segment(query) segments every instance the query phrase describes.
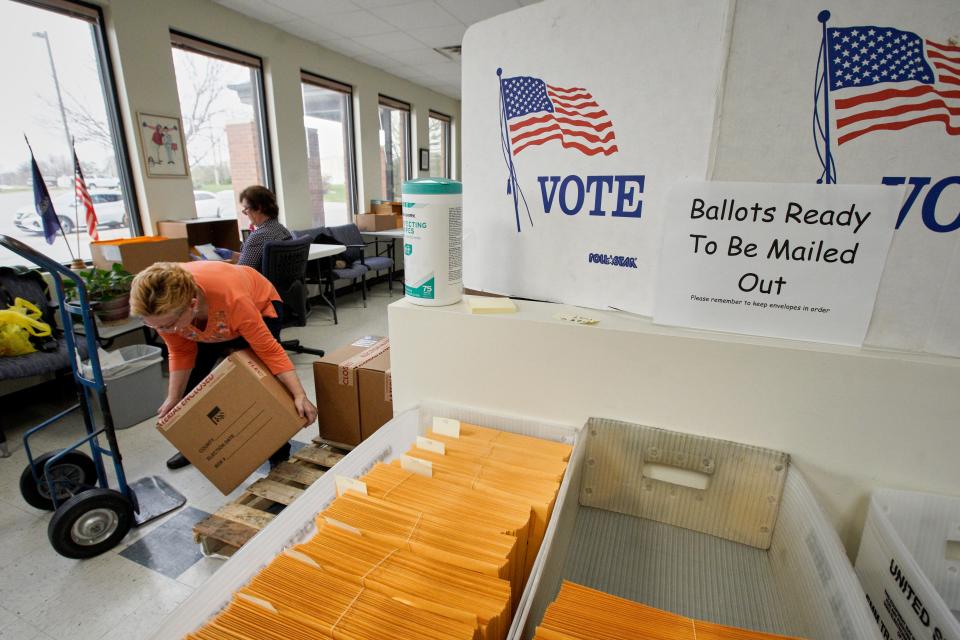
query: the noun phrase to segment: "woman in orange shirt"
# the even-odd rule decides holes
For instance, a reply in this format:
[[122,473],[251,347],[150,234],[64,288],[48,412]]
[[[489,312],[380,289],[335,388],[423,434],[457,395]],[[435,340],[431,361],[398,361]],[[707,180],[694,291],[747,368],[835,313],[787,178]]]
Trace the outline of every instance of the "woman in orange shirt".
[[[250,347],[292,395],[298,412],[311,424],[316,420],[317,410],[307,397],[292,363],[279,341],[281,303],[279,294],[268,280],[252,268],[213,261],[197,261],[188,263],[157,263],[139,273],[133,281],[131,293],[131,311],[159,333],[168,347],[170,371],[167,398],[158,410],[159,418],[165,416],[183,397],[209,374],[219,360],[235,350]],[[171,470],[188,465],[187,459],[178,453],[166,462]],[[270,458],[272,465],[287,459],[290,447],[288,443]]]

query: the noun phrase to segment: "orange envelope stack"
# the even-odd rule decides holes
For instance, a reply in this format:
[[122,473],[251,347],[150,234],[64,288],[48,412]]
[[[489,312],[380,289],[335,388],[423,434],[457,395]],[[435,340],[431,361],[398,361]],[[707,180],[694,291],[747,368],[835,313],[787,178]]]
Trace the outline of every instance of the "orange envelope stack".
[[283,552],[234,595],[233,602],[187,640],[321,638],[356,640],[391,638],[501,640],[507,636],[512,616],[553,508],[572,447],[508,433],[444,420],[437,431],[409,451],[403,462],[377,463],[360,479],[337,478],[339,496],[317,517],[317,533],[309,540]]
[[564,581],[556,600],[548,607],[541,624],[536,630],[534,640],[593,640],[600,638],[607,640],[633,640],[639,638],[651,640],[789,640],[788,636],[777,635],[726,626],[690,618],[614,596],[573,583]]

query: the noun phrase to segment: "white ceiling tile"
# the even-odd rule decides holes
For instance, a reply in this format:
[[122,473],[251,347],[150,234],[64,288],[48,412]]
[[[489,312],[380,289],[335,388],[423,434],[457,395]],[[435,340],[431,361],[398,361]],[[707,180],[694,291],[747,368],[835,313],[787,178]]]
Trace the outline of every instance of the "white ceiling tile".
[[350,0],[268,0],[290,12],[306,18],[322,22],[328,16],[334,14],[360,10],[361,8]]
[[459,73],[460,67],[459,63],[449,61],[443,62],[418,64],[417,67],[424,73],[432,75],[437,75],[443,73],[454,71]]
[[369,55],[375,53],[374,51],[365,46],[361,45],[352,39],[337,39],[324,42],[324,46],[332,50],[354,57],[362,55]]
[[310,41],[326,45],[327,42],[339,39],[338,35],[309,20],[300,18],[291,22],[276,24],[276,27],[297,36]]
[[408,30],[409,34],[421,42],[432,48],[460,45],[466,29],[464,24],[437,27],[421,28]]
[[400,63],[420,68],[420,65],[442,63],[445,59],[444,57],[431,49],[421,47],[420,49],[409,51],[390,53],[390,57]]
[[408,4],[381,8],[372,10],[377,16],[403,30],[428,27],[457,25],[459,20],[434,2],[429,0],[424,0]]
[[424,48],[423,44],[406,33],[399,31],[370,36],[362,36],[354,38],[353,40],[368,48],[381,53],[391,53],[401,51],[407,51]]
[[397,30],[393,26],[365,10],[360,11],[334,14],[327,17],[324,21],[324,26],[344,37],[351,38],[362,36],[386,33]]
[[373,9],[404,4],[409,4],[412,0],[353,0],[354,3],[363,8],[368,9]]
[[462,22],[467,25],[519,8],[519,0],[486,0],[482,2],[474,0],[437,0],[437,3]]
[[299,16],[277,6],[263,0],[222,0],[220,4],[253,18],[269,24],[275,24],[297,20]]
[[388,55],[382,54],[372,54],[370,55],[359,56],[355,58],[362,63],[382,69],[389,72],[406,72],[410,67],[391,59]]

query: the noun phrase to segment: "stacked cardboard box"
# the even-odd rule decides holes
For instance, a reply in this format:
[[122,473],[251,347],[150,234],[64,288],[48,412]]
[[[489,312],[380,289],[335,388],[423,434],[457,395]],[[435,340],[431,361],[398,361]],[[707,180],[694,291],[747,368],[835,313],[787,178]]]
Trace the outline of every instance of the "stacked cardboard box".
[[372,200],[371,205],[370,212],[357,215],[357,223],[359,228],[364,231],[379,231],[397,228],[402,228],[402,203],[397,201],[392,201]]
[[92,261],[95,267],[108,270],[115,264],[119,264],[128,272],[136,274],[157,262],[185,262],[190,259],[188,241],[184,238],[172,238],[161,236],[141,236],[130,238],[91,242]]
[[372,336],[365,336],[342,348],[332,351],[314,363],[314,375],[318,412],[318,419],[321,437],[332,443],[354,446],[363,441],[393,417],[392,398],[392,380],[390,370],[389,339]]

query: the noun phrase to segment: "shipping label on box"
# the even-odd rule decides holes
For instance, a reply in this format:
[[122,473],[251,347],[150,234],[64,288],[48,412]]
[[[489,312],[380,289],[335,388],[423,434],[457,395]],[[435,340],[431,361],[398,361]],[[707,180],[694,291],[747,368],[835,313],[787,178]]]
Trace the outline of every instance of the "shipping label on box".
[[234,489],[305,425],[305,420],[298,415],[292,398],[285,388],[249,349],[232,354],[219,365],[158,423],[158,429],[187,459],[225,495]]

